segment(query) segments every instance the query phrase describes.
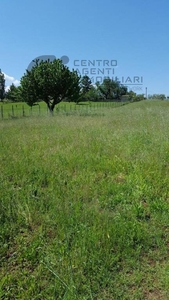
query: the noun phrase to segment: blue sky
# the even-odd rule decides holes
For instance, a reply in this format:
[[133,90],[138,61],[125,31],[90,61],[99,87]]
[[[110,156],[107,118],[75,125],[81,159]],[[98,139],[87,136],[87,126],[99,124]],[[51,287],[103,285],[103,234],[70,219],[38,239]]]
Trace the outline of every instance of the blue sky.
[[[76,69],[75,65],[79,64],[79,73],[86,70],[92,78],[91,72],[98,72],[99,67],[96,61],[100,59],[100,68],[107,77],[106,66],[102,66],[105,59],[111,66],[111,61],[117,62],[117,66],[111,68],[111,72],[115,72],[113,76],[128,82],[139,93],[145,93],[145,88],[148,87],[148,94],[159,93],[164,93],[169,96],[169,0],[149,0],[145,1],[139,0],[99,0],[95,1],[87,0],[83,1],[77,0],[64,0],[60,1],[56,0],[0,0],[0,18],[1,22],[0,31],[0,67],[6,75],[6,85],[13,83],[17,84],[31,61],[35,58],[42,55],[55,55],[58,59],[65,55],[69,57],[68,67]],[[139,86],[133,85],[135,76],[143,84]],[[95,62],[95,70],[91,71],[92,66],[88,66],[88,60]],[[87,65],[87,67],[81,65]]]

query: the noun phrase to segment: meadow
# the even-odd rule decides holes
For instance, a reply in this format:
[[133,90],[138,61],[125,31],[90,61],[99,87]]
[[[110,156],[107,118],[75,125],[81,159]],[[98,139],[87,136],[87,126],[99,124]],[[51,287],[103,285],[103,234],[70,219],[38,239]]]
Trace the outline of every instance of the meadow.
[[80,300],[114,300],[169,299],[169,156],[169,102],[165,101],[144,101],[117,107],[109,105],[90,109],[56,112],[53,117],[47,114],[0,120],[0,288],[0,299],[18,299],[43,300],[47,299]]
[[[0,104],[0,120],[17,118],[34,116],[45,116],[49,115],[49,111],[45,102],[44,103],[43,101],[38,103],[38,104],[31,107],[26,104],[27,103],[20,102],[14,103],[8,102],[4,102]],[[124,104],[127,104],[127,102],[89,102],[85,101],[87,102],[81,102],[77,105],[76,103],[72,102],[62,102],[55,106],[54,113],[55,114],[67,114],[76,113],[76,111],[81,114],[87,114],[92,110],[102,109],[106,107],[110,108],[118,107]]]

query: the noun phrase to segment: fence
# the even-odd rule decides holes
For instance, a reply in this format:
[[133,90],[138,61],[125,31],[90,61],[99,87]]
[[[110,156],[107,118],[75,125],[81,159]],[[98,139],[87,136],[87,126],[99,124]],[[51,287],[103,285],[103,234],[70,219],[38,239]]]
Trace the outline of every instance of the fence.
[[[9,103],[2,103],[0,109],[0,119],[6,119],[17,118],[35,116],[44,116],[49,114],[49,111],[45,103],[42,103],[38,105],[31,107],[25,104],[17,103],[19,104]],[[100,102],[82,103],[78,104],[70,103],[63,102],[55,107],[54,111],[54,115],[59,114],[64,114],[68,115],[75,114],[89,114],[97,110],[101,112],[103,108],[113,108],[126,104],[126,103],[122,102],[118,101],[120,102]]]

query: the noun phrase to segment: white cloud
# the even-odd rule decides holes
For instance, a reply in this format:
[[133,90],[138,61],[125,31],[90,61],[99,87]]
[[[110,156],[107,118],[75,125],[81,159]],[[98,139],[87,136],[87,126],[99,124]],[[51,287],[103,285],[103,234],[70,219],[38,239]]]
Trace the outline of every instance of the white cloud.
[[9,90],[10,86],[8,85],[9,86],[5,86],[5,91],[7,92]]
[[6,85],[5,90],[7,91],[12,83],[17,86],[20,84],[20,81],[11,76],[8,75],[3,72],[5,79],[5,83]]

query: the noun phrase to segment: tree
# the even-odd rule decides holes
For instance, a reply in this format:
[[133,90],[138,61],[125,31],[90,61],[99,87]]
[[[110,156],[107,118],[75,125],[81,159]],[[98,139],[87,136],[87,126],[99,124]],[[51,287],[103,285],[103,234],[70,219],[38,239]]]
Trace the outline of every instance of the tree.
[[80,81],[81,92],[81,96],[79,100],[80,101],[97,101],[98,99],[98,93],[97,88],[92,85],[92,82],[90,78],[86,75],[82,77]]
[[138,94],[138,95],[134,92],[132,91],[130,91],[127,93],[129,101],[132,102],[136,102],[140,101],[145,100],[144,94]]
[[6,92],[5,97],[8,101],[14,102],[18,102],[22,101],[21,94],[21,88],[20,86],[16,87],[12,82],[12,85],[10,86],[8,91]]
[[107,79],[104,79],[102,84],[97,84],[98,89],[99,89],[101,94],[104,99],[109,100],[107,99],[112,99],[113,96],[112,91],[114,89],[112,80],[109,78],[105,78]]
[[165,94],[160,94],[159,97],[160,100],[165,100],[166,98]]
[[128,98],[130,102],[134,102],[137,95],[136,94],[136,93],[131,90],[128,92]]
[[119,82],[109,78],[105,78],[102,84],[98,84],[97,82],[97,86],[100,91],[101,95],[103,99],[110,100],[115,99],[120,100],[121,96],[126,94],[127,92],[127,87],[126,87]]
[[165,94],[156,94],[150,95],[149,93],[148,98],[148,99],[152,99],[161,100],[165,100],[166,98]]
[[121,85],[117,88],[116,93],[117,93],[116,96],[119,100],[121,97],[122,96],[127,95],[127,91],[128,91],[126,86],[122,85]]
[[81,86],[81,91],[83,95],[87,93],[91,89],[92,85],[91,79],[86,75],[82,77],[81,80],[80,84]]
[[37,59],[35,64],[30,71],[26,70],[26,74],[21,78],[21,83],[22,97],[27,104],[31,106],[35,105],[40,101],[44,101],[47,105],[51,113],[53,112],[55,106],[63,100],[67,99],[70,101],[74,101],[76,102],[79,97],[80,89],[80,85],[79,83],[80,79],[76,71],[70,71],[67,66],[64,65],[61,60],[57,59],[51,61],[41,61],[40,64]]
[[1,70],[0,68],[0,101],[2,101],[4,99],[5,95],[5,79],[4,75]]
[[98,87],[92,86],[89,91],[85,94],[85,97],[87,101],[92,101],[96,102],[99,101],[99,92],[97,88]]

